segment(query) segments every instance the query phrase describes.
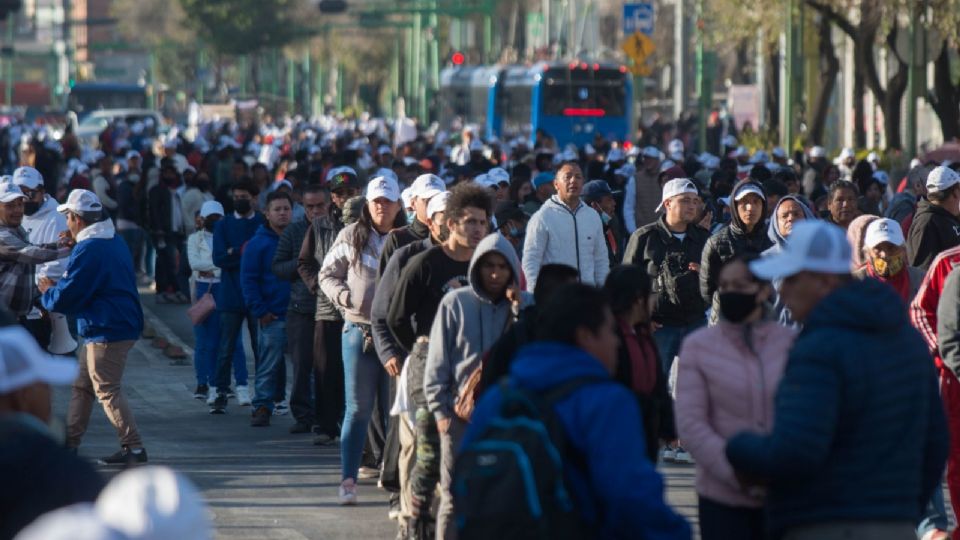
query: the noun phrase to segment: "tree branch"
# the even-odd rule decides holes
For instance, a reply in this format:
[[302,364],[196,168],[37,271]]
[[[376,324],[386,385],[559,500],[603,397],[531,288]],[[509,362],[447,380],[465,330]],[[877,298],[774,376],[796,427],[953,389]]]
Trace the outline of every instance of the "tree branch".
[[846,18],[836,12],[829,6],[817,0],[805,0],[807,5],[817,11],[832,22],[852,39],[856,39],[856,29],[852,23]]

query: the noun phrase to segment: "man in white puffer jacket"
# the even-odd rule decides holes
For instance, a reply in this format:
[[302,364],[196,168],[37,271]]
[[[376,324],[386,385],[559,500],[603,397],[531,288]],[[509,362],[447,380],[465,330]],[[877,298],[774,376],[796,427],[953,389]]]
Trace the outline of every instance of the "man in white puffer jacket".
[[557,193],[547,201],[532,217],[527,225],[522,264],[527,290],[533,292],[541,266],[548,264],[566,264],[579,270],[581,282],[593,286],[602,286],[609,272],[609,263],[601,218],[598,212],[581,201],[580,197],[584,182],[580,167],[574,162],[566,162],[559,168],[554,183]]

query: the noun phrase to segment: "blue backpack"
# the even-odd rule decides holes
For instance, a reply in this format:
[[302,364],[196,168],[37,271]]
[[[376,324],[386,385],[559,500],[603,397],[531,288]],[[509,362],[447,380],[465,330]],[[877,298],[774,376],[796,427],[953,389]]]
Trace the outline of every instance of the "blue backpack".
[[609,378],[583,377],[570,380],[540,393],[513,386],[506,377],[499,383],[502,399],[499,411],[480,436],[462,449],[455,462],[452,489],[459,540],[488,539],[504,540],[537,538],[555,540],[591,538],[564,480],[564,463],[569,461],[582,470],[586,468],[584,457],[570,446],[555,410],[555,404],[583,386],[604,382],[611,383]]

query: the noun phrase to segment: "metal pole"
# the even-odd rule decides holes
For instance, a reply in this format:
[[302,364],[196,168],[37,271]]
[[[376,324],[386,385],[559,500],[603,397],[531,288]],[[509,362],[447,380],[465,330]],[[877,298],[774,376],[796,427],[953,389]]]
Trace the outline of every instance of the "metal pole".
[[756,83],[758,88],[759,102],[759,119],[757,129],[765,128],[767,123],[766,113],[767,107],[766,68],[765,35],[763,28],[758,29],[756,47]]
[[389,95],[389,100],[387,110],[390,116],[396,117],[397,113],[397,101],[400,95],[400,58],[401,40],[398,35],[394,40],[394,46],[391,52],[390,88]]
[[148,56],[148,67],[147,74],[148,82],[147,107],[150,109],[156,109],[156,95],[157,91],[156,78],[156,57],[155,53],[152,49]]
[[698,0],[696,6],[697,33],[696,44],[696,75],[698,98],[698,152],[702,153],[706,151],[706,129],[707,117],[709,106],[708,102],[710,93],[707,87],[708,83],[704,68],[704,39],[703,0]]
[[[414,17],[412,63],[411,92],[409,97],[413,100],[409,109],[419,116],[420,108],[419,98],[421,85],[419,82],[422,76],[421,62],[422,40],[422,17],[417,13]],[[420,117],[421,122],[423,117]]]
[[910,54],[908,72],[908,85],[905,129],[906,143],[905,149],[906,157],[913,158],[917,152],[917,99],[919,92],[920,75],[918,71],[921,63],[920,54],[920,46],[917,39],[922,35],[918,28],[920,7],[919,2],[915,2],[910,11],[909,28]]
[[288,58],[287,62],[286,93],[287,102],[290,114],[293,115],[295,111],[295,86],[296,64],[293,58]]
[[674,66],[673,75],[674,79],[673,100],[673,115],[674,119],[678,119],[682,113],[685,105],[686,93],[686,60],[685,56],[686,47],[685,0],[676,0],[675,5],[674,50]]
[[311,73],[312,65],[309,48],[306,48],[303,53],[302,61],[303,69],[303,94],[302,99],[303,111],[303,116],[307,118],[312,117],[313,99],[313,89]]
[[14,21],[15,13],[10,13],[7,18],[6,39],[7,46],[11,48],[11,52],[5,59],[6,82],[5,85],[5,103],[8,107],[12,105],[13,90],[15,83],[13,70],[14,64],[14,59],[15,51],[12,50],[14,45],[13,37],[14,35]]
[[336,101],[337,114],[342,114],[343,110],[343,89],[344,85],[343,80],[343,73],[344,71],[342,62],[338,60],[337,67],[337,78]]
[[783,0],[785,17],[781,48],[783,56],[781,63],[783,67],[781,71],[781,112],[780,116],[781,132],[781,141],[788,153],[793,151],[793,94],[794,87],[793,78],[795,74],[794,47],[794,22],[795,14],[794,10],[795,0]]
[[240,56],[240,93],[241,97],[246,97],[247,93],[247,55]]
[[[425,98],[425,105],[429,116],[429,103],[431,103],[439,88],[439,50],[438,39],[439,29],[437,12],[438,6],[438,0],[433,0],[432,5],[433,10],[428,17],[428,24],[431,30],[429,52],[429,86]],[[430,119],[425,119],[426,123]]]
[[205,53],[202,47],[200,47],[197,54],[198,56],[197,62],[198,68],[197,86],[196,95],[197,102],[200,106],[204,104],[205,80]]

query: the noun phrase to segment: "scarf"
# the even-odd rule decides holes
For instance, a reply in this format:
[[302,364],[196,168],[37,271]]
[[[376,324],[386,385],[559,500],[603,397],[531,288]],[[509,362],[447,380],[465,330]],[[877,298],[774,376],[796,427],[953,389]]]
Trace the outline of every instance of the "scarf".
[[630,388],[636,393],[643,395],[649,395],[653,392],[657,379],[657,361],[656,350],[652,344],[652,340],[647,334],[639,335],[637,329],[621,319],[617,321],[624,339],[624,344],[628,353],[631,377],[630,378]]

